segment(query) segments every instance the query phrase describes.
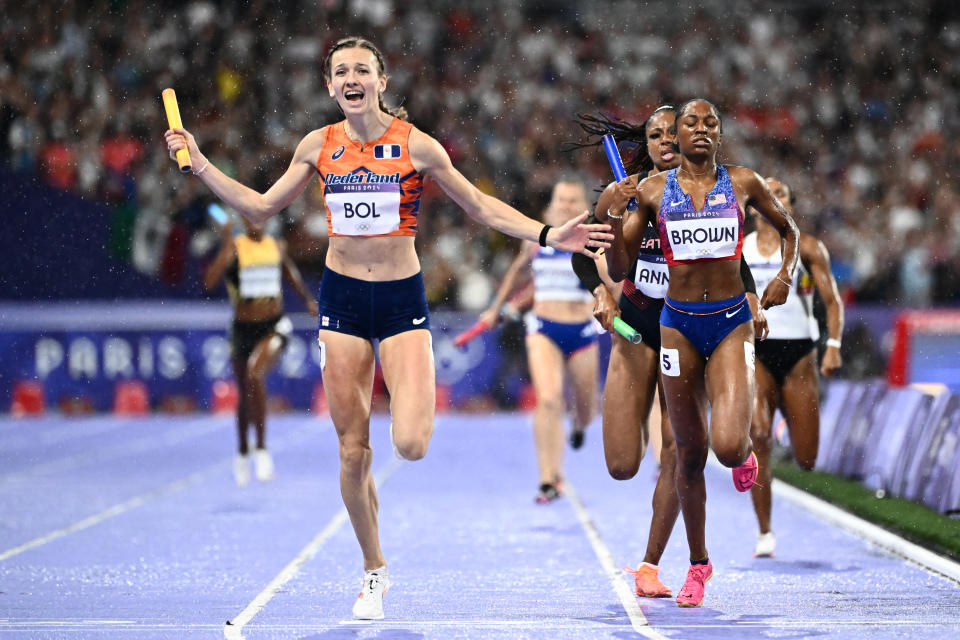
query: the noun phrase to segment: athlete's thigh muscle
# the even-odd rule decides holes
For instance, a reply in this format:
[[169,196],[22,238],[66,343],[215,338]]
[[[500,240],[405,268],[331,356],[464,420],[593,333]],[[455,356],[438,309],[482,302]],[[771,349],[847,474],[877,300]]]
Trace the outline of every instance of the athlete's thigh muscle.
[[756,363],[755,380],[756,396],[751,425],[751,434],[754,439],[769,437],[774,413],[780,401],[780,391],[773,377],[763,364],[758,359]]
[[375,358],[372,344],[368,340],[342,333],[320,330],[319,335],[321,358],[322,380],[334,426],[341,437],[348,433],[367,442],[372,389],[375,369]]
[[525,345],[527,350],[528,366],[533,384],[538,399],[549,398],[557,401],[562,400],[564,371],[564,358],[561,350],[551,339],[540,333],[526,335]]
[[605,455],[609,471],[618,471],[617,475],[633,476],[640,463],[648,437],[646,432],[657,378],[657,363],[658,353],[646,344],[632,344],[625,340],[614,338],[603,393],[603,415],[602,424]]
[[797,462],[806,469],[812,469],[815,463],[819,442],[819,384],[815,352],[812,351],[794,366],[785,378],[781,391],[780,405],[787,423],[791,442]]
[[744,322],[728,334],[714,350],[705,368],[706,388],[711,408],[710,436],[712,445],[718,454],[729,449],[738,449],[748,433],[755,399],[755,364],[752,322]]
[[419,433],[427,428],[431,433],[435,407],[435,371],[431,335],[427,330],[412,330],[393,335],[381,341],[379,347],[380,359],[385,383],[390,394],[390,404],[395,434],[410,428]]
[[591,413],[596,405],[599,356],[599,345],[595,342],[578,350],[567,359],[566,369],[572,388],[575,405],[579,413]]
[[704,379],[705,361],[704,357],[680,331],[669,327],[661,326],[661,351],[659,355],[659,366],[665,401],[676,442],[679,447],[690,446],[705,447],[707,439],[707,398]]

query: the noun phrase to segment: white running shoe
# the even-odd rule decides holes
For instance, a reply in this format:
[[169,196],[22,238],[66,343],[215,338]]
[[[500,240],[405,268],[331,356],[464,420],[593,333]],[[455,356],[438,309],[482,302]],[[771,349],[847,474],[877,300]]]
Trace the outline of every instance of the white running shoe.
[[774,555],[775,545],[775,534],[771,531],[769,532],[759,534],[758,539],[753,556],[758,558],[765,557],[771,557]]
[[243,488],[249,484],[251,477],[249,462],[249,456],[237,454],[233,462],[233,475],[237,486]]
[[356,602],[353,607],[353,618],[361,620],[378,620],[384,618],[383,605],[383,597],[389,588],[390,584],[387,575],[387,569],[385,566],[378,569],[366,571],[363,580],[362,589]]
[[267,449],[256,449],[253,454],[255,473],[257,480],[261,482],[267,482],[273,480],[275,476],[272,457]]

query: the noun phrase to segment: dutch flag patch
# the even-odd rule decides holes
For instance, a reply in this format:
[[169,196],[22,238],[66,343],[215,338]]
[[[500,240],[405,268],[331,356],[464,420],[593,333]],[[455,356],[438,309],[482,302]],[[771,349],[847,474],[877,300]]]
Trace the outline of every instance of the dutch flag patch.
[[379,145],[375,145],[374,150],[374,155],[375,159],[399,159],[401,156],[401,145],[397,144],[381,144]]

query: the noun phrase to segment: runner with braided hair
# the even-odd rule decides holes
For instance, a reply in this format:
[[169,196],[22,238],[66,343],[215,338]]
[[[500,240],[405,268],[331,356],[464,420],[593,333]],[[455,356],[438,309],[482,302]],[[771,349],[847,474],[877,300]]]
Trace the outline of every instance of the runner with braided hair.
[[[682,160],[677,168],[652,176],[638,184],[628,177],[608,187],[597,203],[597,218],[611,221],[614,238],[606,254],[609,273],[615,280],[627,276],[635,260],[636,246],[626,244],[627,229],[655,222],[669,271],[669,282],[660,319],[661,343],[659,362],[665,400],[677,446],[677,489],[684,518],[691,563],[686,580],[676,599],[680,607],[697,607],[703,602],[705,583],[714,574],[705,543],[706,496],[704,469],[711,446],[722,465],[732,468],[736,490],[747,492],[757,479],[757,464],[750,439],[750,421],[754,400],[754,323],[740,270],[745,208],[751,206],[772,223],[784,241],[783,263],[761,297],[761,308],[782,304],[786,300],[798,254],[798,229],[763,178],[747,168],[717,164],[716,158],[722,136],[720,112],[708,101],[698,97],[683,104],[677,111],[677,141]],[[631,199],[639,205],[634,212],[626,209]]]
[[[614,479],[625,480],[635,477],[651,434],[649,419],[655,395],[659,396],[661,446],[660,461],[662,466],[653,495],[653,509],[645,555],[634,571],[635,593],[643,597],[672,597],[672,592],[658,579],[659,563],[679,513],[679,504],[675,485],[676,449],[657,369],[660,340],[659,320],[669,276],[657,231],[649,224],[642,230],[636,226],[624,227],[625,242],[637,249],[633,266],[621,285],[614,285],[605,272],[597,271],[606,265],[575,254],[572,259],[575,271],[595,298],[594,315],[611,334],[613,340],[603,396],[603,440],[608,471]],[[603,116],[579,115],[578,124],[595,142],[571,145],[572,149],[598,146],[603,135],[612,134],[617,140],[635,143],[637,150],[624,164],[630,178],[638,183],[645,178],[679,166],[680,158],[676,145],[675,107],[663,104],[639,125]],[[741,272],[754,311],[758,333],[763,331],[763,320],[749,268],[743,262]],[[611,330],[614,316],[619,316],[642,335],[640,344],[634,344]],[[622,285],[618,304],[614,295]]]

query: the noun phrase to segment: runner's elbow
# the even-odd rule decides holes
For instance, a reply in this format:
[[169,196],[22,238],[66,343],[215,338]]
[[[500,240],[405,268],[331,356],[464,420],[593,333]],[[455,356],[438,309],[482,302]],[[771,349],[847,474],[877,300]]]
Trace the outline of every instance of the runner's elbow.
[[625,279],[627,275],[627,271],[618,265],[608,263],[608,274],[611,280],[617,283],[621,282]]
[[261,224],[265,222],[277,212],[280,208],[266,201],[261,195],[257,194],[257,196],[249,199],[243,206],[240,211],[244,218],[256,224]]

